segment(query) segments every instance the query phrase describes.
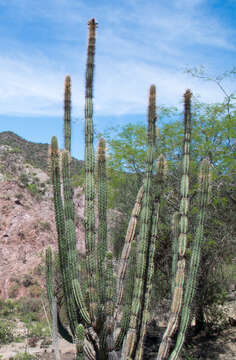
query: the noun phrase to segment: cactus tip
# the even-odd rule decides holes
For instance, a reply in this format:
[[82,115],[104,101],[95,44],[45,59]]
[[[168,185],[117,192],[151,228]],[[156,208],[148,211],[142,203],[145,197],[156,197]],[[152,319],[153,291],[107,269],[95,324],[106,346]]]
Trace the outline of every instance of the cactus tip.
[[98,24],[95,19],[96,18],[91,18],[93,19],[90,19],[88,23],[89,29],[89,36],[95,36],[95,32]]
[[156,88],[154,84],[153,83],[150,87],[150,96],[155,96],[156,92]]
[[71,80],[70,74],[69,76],[68,74],[65,78],[65,86],[70,86]]
[[190,89],[187,89],[184,95],[184,98],[185,102],[190,101],[192,94]]

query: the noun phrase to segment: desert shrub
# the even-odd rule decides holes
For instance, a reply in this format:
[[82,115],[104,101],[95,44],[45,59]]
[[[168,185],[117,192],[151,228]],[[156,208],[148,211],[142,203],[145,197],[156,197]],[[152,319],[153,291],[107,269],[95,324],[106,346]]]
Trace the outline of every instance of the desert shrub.
[[[27,315],[31,314],[31,318],[32,316],[36,317],[40,317],[42,315],[40,314],[41,308],[41,304],[40,300],[36,298],[32,298],[22,297],[19,301],[19,310],[21,317],[25,318]],[[33,314],[35,315],[32,315]]]
[[28,274],[25,274],[23,279],[22,282],[23,286],[27,288],[28,287],[33,285],[34,284],[34,280],[32,276]]
[[28,331],[28,335],[31,339],[33,337],[39,338],[38,339],[46,336],[50,336],[50,330],[48,327],[48,323],[47,325],[46,321],[29,321],[26,323],[26,327]]
[[29,184],[29,180],[28,176],[24,173],[22,173],[21,175],[20,173],[19,179],[22,184],[22,185],[27,186]]
[[20,284],[20,279],[16,276],[15,275],[11,277],[10,280],[12,282],[16,282],[14,283]]
[[218,333],[219,332],[225,329],[228,325],[228,309],[215,303],[214,303],[210,306],[206,307],[205,313],[206,319],[206,330],[207,332],[212,334],[212,332]]
[[33,297],[31,298],[37,298],[41,296],[43,292],[43,290],[39,285],[35,284],[31,286],[30,285],[29,291],[29,295]]
[[21,149],[17,147],[12,147],[14,148],[10,148],[8,151],[9,153],[13,153],[18,154],[16,153],[21,153]]
[[51,230],[51,226],[49,222],[40,221],[39,223],[39,227],[41,231],[47,231]]
[[7,321],[1,321],[0,324],[0,344],[7,344],[11,343],[14,339],[13,330],[13,325]]
[[24,199],[24,195],[21,193],[17,193],[16,195],[16,199],[19,200],[23,200]]
[[33,274],[36,275],[43,275],[45,271],[44,266],[45,265],[42,265],[41,263],[37,265],[33,270]]
[[8,291],[8,294],[11,299],[16,298],[18,294],[19,288],[20,287],[19,284],[15,284],[11,286]]
[[10,318],[14,317],[16,312],[17,312],[17,303],[15,302],[10,299],[5,300],[1,299],[0,300],[0,317],[9,318]]
[[31,195],[36,196],[38,193],[38,188],[36,184],[34,183],[30,184],[28,184],[27,187],[31,194]]
[[15,355],[13,359],[16,360],[34,360],[38,359],[34,356],[28,353],[24,352],[25,353],[19,353]]

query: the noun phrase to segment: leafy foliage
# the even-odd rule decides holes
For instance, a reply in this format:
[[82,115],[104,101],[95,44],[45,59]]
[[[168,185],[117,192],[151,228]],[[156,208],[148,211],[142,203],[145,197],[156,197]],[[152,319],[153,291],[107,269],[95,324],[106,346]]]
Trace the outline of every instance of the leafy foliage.
[[[190,167],[192,176],[190,180],[191,184],[190,198],[191,202],[190,217],[190,226],[188,238],[190,246],[187,252],[186,257],[191,255],[192,233],[195,227],[194,218],[198,210],[196,197],[198,164],[204,157],[208,157],[213,167],[213,182],[211,198],[211,204],[208,210],[208,218],[204,235],[203,254],[200,267],[199,283],[196,302],[196,311],[202,311],[205,315],[211,313],[211,322],[214,311],[209,310],[215,308],[215,304],[224,303],[229,284],[234,280],[235,265],[230,276],[227,265],[233,266],[233,256],[236,250],[235,242],[236,234],[236,227],[233,219],[236,208],[235,186],[236,116],[236,107],[234,101],[234,94],[225,94],[225,100],[221,103],[206,104],[195,98],[192,113],[192,147]],[[110,128],[104,135],[108,143],[109,155],[108,159],[109,189],[109,204],[113,207],[116,203],[123,214],[130,214],[131,210],[127,204],[134,202],[137,187],[142,183],[145,165],[146,143],[145,124],[137,123],[135,124],[128,124],[118,129]],[[169,175],[166,182],[168,189],[165,195],[168,204],[163,208],[159,228],[159,243],[155,262],[159,280],[154,286],[155,299],[157,294],[165,296],[169,285],[171,249],[170,238],[167,225],[170,221],[170,214],[177,210],[179,196],[179,178],[180,172],[179,161],[181,157],[183,129],[182,120],[183,115],[176,109],[161,108],[159,119],[160,126],[156,151],[156,157],[163,152],[168,160]],[[116,240],[125,228],[125,215],[124,219],[120,218],[112,235],[118,255],[120,246],[124,245]],[[218,82],[222,87],[223,76],[214,80],[207,77],[205,80]],[[125,187],[127,195],[124,197],[122,191]],[[171,116],[171,121],[165,121]],[[217,322],[217,312],[214,320]]]

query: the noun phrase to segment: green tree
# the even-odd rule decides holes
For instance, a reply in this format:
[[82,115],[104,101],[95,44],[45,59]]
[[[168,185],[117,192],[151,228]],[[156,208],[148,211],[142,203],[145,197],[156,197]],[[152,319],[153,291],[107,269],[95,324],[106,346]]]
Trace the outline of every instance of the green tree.
[[[227,269],[235,252],[235,244],[236,228],[233,214],[236,210],[235,183],[235,168],[236,108],[233,94],[225,96],[223,103],[206,104],[195,99],[193,105],[192,116],[193,122],[192,127],[191,180],[191,189],[190,196],[191,200],[190,223],[189,241],[191,245],[191,234],[194,230],[194,224],[192,220],[197,210],[197,202],[195,198],[197,186],[197,169],[200,161],[207,156],[213,167],[212,203],[208,212],[208,220],[205,232],[205,242],[203,248],[203,256],[201,262],[201,272],[198,278],[202,285],[198,287],[198,296],[196,302],[196,313],[199,329],[203,326],[204,318],[204,313],[209,312],[212,305],[223,300],[230,280]],[[109,155],[108,161],[109,171],[109,203],[112,208],[116,203],[123,216],[119,217],[113,235],[117,255],[121,246],[120,235],[126,227],[126,219],[131,210],[127,204],[133,203],[138,189],[142,183],[145,164],[146,145],[145,144],[146,136],[144,123],[128,124],[118,129],[109,129],[104,135],[108,143]],[[156,153],[156,159],[160,153],[164,153],[168,160],[169,175],[167,180],[168,188],[166,195],[167,205],[163,208],[159,228],[159,245],[156,260],[159,282],[153,287],[159,289],[159,295],[165,295],[169,287],[171,250],[169,224],[171,214],[178,209],[179,196],[180,161],[182,150],[182,143],[183,129],[182,120],[183,114],[174,108],[169,109],[162,107],[159,112],[159,126]],[[127,193],[124,197],[124,188]],[[170,117],[171,121],[166,122]]]

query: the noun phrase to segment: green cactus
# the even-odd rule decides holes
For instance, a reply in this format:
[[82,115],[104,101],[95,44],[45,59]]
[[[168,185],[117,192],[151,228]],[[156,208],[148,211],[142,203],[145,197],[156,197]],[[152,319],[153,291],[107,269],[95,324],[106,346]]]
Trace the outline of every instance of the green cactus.
[[181,312],[181,319],[177,338],[175,347],[170,356],[169,360],[177,360],[184,341],[185,335],[189,321],[190,317],[191,305],[193,299],[196,286],[197,274],[198,269],[200,260],[201,248],[201,244],[203,240],[203,228],[205,215],[206,211],[206,207],[208,203],[210,184],[210,163],[206,159],[202,161],[199,178],[199,206],[198,225],[196,231],[191,257],[188,275],[186,283],[186,290],[184,296],[184,301],[183,306]]
[[142,322],[143,310],[146,287],[145,287],[147,279],[148,273],[147,274],[149,264],[148,263],[150,245],[151,231],[151,215],[153,210],[152,195],[153,166],[154,158],[156,134],[155,121],[156,123],[156,90],[154,84],[150,88],[149,96],[148,119],[147,146],[147,157],[146,176],[144,184],[143,206],[141,212],[141,221],[140,238],[138,248],[137,260],[136,275],[131,311],[131,315],[129,327],[123,347],[122,351],[122,355],[124,358],[129,357],[135,357],[136,347],[139,340],[141,323]]
[[107,251],[107,194],[106,171],[106,166],[105,149],[106,145],[105,141],[102,137],[99,141],[97,156],[97,183],[98,205],[98,242],[97,246],[98,256],[97,260],[99,283],[100,287],[99,292],[101,306],[105,306],[105,293],[106,285],[104,277],[105,267],[105,261],[104,261]]
[[164,156],[161,154],[157,162],[157,174],[156,174],[153,182],[154,198],[154,204],[152,212],[152,224],[151,231],[150,248],[148,254],[148,269],[146,283],[146,289],[144,295],[144,301],[143,314],[142,321],[140,329],[140,337],[139,341],[136,355],[135,359],[140,360],[143,358],[144,344],[144,338],[146,333],[147,323],[150,319],[150,315],[149,311],[153,277],[154,271],[154,258],[156,250],[156,246],[158,241],[158,225],[160,210],[160,205],[162,196],[164,189],[164,183],[166,175],[167,169],[166,161]]
[[185,256],[184,258],[187,242],[188,220],[189,197],[188,199],[189,189],[189,166],[191,131],[191,94],[190,90],[187,90],[184,95],[185,104],[184,121],[184,138],[183,145],[182,174],[180,190],[181,191],[180,214],[179,232],[180,232],[178,240],[178,256],[177,267],[175,275],[175,283],[172,297],[171,312],[167,328],[163,336],[162,342],[160,346],[157,358],[161,360],[166,359],[169,350],[171,337],[177,329],[179,317],[182,305],[183,291],[185,272]]
[[53,308],[52,310],[54,291],[53,279],[52,260],[52,252],[50,247],[49,246],[46,250],[46,276],[47,294],[49,302],[49,306],[51,315],[52,317]]
[[69,152],[71,152],[71,80],[70,76],[66,76],[65,81],[64,101],[64,134],[65,146],[64,144],[65,149]]
[[[51,169],[54,198],[55,216],[58,239],[58,247],[63,290],[69,325],[69,330],[63,324],[58,313],[58,330],[64,338],[77,344],[77,359],[104,360],[139,360],[143,359],[144,340],[149,314],[150,299],[154,272],[154,257],[158,240],[158,222],[161,209],[161,197],[164,193],[166,161],[163,155],[159,157],[157,171],[154,166],[156,146],[156,90],[154,85],[150,86],[148,116],[146,175],[143,185],[140,189],[132,212],[117,273],[114,271],[113,264],[114,260],[109,248],[107,232],[107,197],[105,140],[100,138],[98,148],[96,170],[95,175],[95,157],[93,147],[93,82],[96,28],[96,23],[93,18],[89,23],[88,54],[86,76],[85,113],[85,208],[84,216],[86,255],[85,263],[86,273],[85,280],[81,272],[85,265],[79,262],[76,246],[75,215],[70,169],[71,125],[70,109],[71,103],[71,85],[69,76],[65,82],[65,106],[64,125],[65,149],[60,156],[56,137],[51,138]],[[183,172],[181,182],[181,198],[179,214],[174,216],[172,277],[172,300],[170,321],[159,350],[158,359],[167,359],[171,337],[176,330],[181,312],[180,333],[171,359],[176,359],[182,346],[187,325],[196,282],[196,273],[199,261],[205,211],[207,202],[208,186],[208,166],[205,160],[202,166],[199,213],[199,224],[195,239],[183,301],[185,269],[185,250],[187,245],[190,141],[191,137],[191,121],[190,103],[191,93],[188,89],[185,94],[185,127],[183,151]],[[52,277],[49,272],[50,264],[50,250],[46,255],[48,266],[48,295],[50,302]],[[98,229],[95,225],[95,205],[97,199],[98,205]],[[140,232],[139,236],[136,230],[138,221]],[[179,221],[179,231],[176,229]]]
[[178,242],[179,228],[178,230],[179,224],[179,220],[180,216],[179,212],[175,212],[172,219],[172,274],[171,279],[172,277],[172,282],[171,293],[173,297],[175,285],[175,277],[177,268],[178,252]]
[[87,59],[86,82],[85,107],[85,231],[86,253],[87,279],[89,299],[89,309],[92,322],[95,322],[95,317],[98,299],[97,297],[96,276],[97,267],[95,249],[95,216],[94,212],[95,204],[95,181],[94,176],[95,161],[93,145],[93,123],[92,119],[93,111],[93,104],[92,100],[93,94],[94,57],[95,53],[96,28],[97,26],[96,21],[93,19],[89,21],[89,31],[88,48]]
[[80,323],[77,327],[76,332],[77,340],[76,338],[77,346],[77,353],[76,360],[84,360],[84,341],[85,335],[84,326],[81,324]]

